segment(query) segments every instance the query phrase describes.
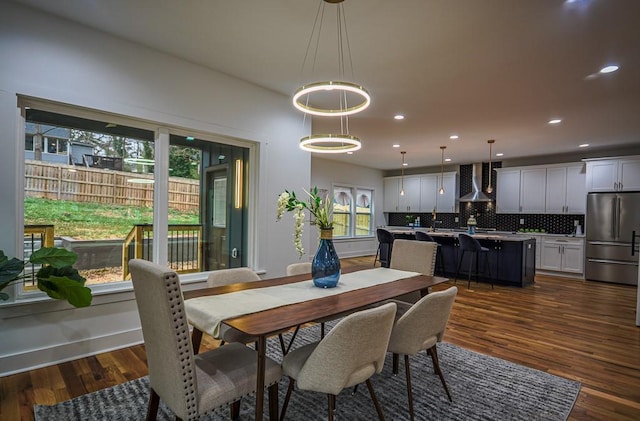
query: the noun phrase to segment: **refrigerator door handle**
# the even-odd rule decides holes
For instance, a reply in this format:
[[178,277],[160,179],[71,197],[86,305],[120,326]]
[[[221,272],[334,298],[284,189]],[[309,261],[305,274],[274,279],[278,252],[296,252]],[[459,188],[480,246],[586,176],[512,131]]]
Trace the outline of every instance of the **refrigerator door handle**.
[[635,252],[635,244],[636,232],[634,229],[632,232],[631,250],[631,255],[634,256]]
[[629,262],[612,260],[604,259],[595,259],[589,258],[588,257],[587,262],[602,263],[615,264],[619,265],[632,266],[638,266],[638,264],[634,262]]
[[616,242],[596,241],[588,241],[587,243],[591,245],[595,245],[600,246],[600,245],[609,246],[628,247],[629,247],[630,243]]

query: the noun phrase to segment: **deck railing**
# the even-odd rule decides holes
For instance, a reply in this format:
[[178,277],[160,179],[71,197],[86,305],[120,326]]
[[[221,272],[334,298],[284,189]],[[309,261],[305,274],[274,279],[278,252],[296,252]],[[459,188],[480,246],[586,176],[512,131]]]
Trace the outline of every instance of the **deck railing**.
[[[187,273],[203,271],[203,250],[202,225],[194,224],[186,224],[182,225],[168,225],[168,260],[169,266],[178,273]],[[152,261],[153,225],[149,224],[134,225],[124,242],[122,255],[123,279],[128,279],[130,274],[128,263],[131,258],[142,259]]]
[[[31,254],[35,251],[43,247],[54,247],[54,225],[24,225],[24,241],[23,260],[27,262]],[[23,282],[25,289],[33,289],[37,284],[35,274],[38,268],[35,264],[27,263],[25,266],[25,277]]]

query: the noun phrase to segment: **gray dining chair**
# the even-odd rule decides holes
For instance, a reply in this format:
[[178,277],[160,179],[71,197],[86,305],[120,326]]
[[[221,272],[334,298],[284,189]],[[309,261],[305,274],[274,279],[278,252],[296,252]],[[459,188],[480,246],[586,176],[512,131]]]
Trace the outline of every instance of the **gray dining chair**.
[[[228,285],[236,283],[260,281],[260,277],[251,269],[244,267],[212,271],[208,276],[207,283],[208,287],[215,287]],[[222,323],[220,331],[221,344],[238,342],[244,344],[255,342],[258,339]],[[199,327],[194,325],[192,332],[192,345],[195,354],[198,354],[203,336],[203,330]]]
[[289,377],[289,385],[283,406],[280,421],[284,419],[293,388],[297,384],[298,389],[325,393],[328,397],[328,420],[333,421],[336,404],[336,396],[344,389],[366,382],[370,394],[380,420],[384,420],[384,416],[370,380],[373,375],[381,372],[396,311],[396,303],[388,303],[381,306],[353,313],[342,319],[321,341],[303,346],[293,350],[286,355],[282,362],[283,373]]
[[442,341],[453,305],[457,292],[457,287],[453,286],[446,290],[431,293],[412,305],[407,303],[396,301],[397,309],[396,319],[389,342],[388,351],[393,353],[393,373],[397,375],[399,355],[404,355],[404,360],[410,419],[414,420],[414,407],[409,356],[414,356],[424,349],[431,357],[434,369],[440,378],[449,400],[452,399],[439,363],[437,351],[437,343]]
[[[230,404],[231,419],[239,418],[240,398],[256,392],[258,360],[256,351],[241,344],[230,344],[195,356],[191,344],[179,277],[173,270],[148,261],[134,259],[129,262],[136,301],[139,313],[147,358],[150,387],[150,396],[146,420],[156,420],[160,399],[168,406],[179,420],[192,420],[209,411]],[[270,419],[278,419],[278,383],[282,376],[280,364],[267,357],[265,363],[265,383],[268,387]]]
[[311,274],[312,268],[312,262],[300,262],[298,263],[289,264],[286,269],[286,275],[289,276],[305,274]]
[[[401,239],[396,239],[394,243],[391,257],[390,268],[394,269],[417,272],[426,275],[434,276],[434,274],[438,245],[434,242],[430,242]],[[413,293],[407,294],[396,298],[398,300],[413,303],[417,302],[422,297],[418,291]]]

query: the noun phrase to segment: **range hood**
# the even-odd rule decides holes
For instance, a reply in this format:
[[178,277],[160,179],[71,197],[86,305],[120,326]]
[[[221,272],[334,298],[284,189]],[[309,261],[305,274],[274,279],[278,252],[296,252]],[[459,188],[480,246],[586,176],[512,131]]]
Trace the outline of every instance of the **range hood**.
[[481,189],[482,185],[482,163],[476,163],[472,165],[472,192],[463,196],[458,200],[461,202],[490,202],[493,200],[487,196],[483,193]]

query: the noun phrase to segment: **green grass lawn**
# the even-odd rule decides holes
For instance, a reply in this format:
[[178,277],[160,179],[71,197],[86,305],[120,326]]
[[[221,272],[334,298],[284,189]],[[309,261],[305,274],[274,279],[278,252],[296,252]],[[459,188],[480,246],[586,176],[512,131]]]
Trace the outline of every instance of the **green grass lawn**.
[[[80,240],[115,239],[124,239],[135,224],[151,224],[153,219],[153,209],[127,206],[45,199],[27,197],[25,201],[25,211],[24,220],[25,225],[46,224],[55,226],[55,237],[64,236]],[[178,211],[169,209],[169,224],[199,224],[199,219],[198,211]]]

